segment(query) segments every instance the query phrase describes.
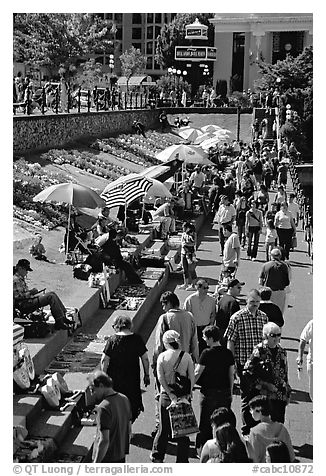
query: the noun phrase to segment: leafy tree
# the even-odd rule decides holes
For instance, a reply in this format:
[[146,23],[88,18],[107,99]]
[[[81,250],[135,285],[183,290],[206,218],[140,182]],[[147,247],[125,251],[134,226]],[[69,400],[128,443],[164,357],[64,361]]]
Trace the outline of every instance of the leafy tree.
[[74,65],[79,58],[89,58],[91,53],[106,52],[113,44],[110,29],[112,22],[104,20],[94,14],[84,13],[22,13],[14,15],[13,42],[13,60],[34,66],[46,66],[49,70],[51,75],[57,75],[60,64],[68,72],[70,65]]
[[127,86],[128,88],[128,83],[131,76],[136,74],[140,74],[144,73],[146,66],[147,57],[142,54],[140,50],[132,46],[130,49],[125,51],[120,57],[121,66],[123,75],[127,78]]
[[175,79],[169,75],[167,74],[168,75],[161,76],[157,81],[157,86],[166,93],[169,93],[172,89],[176,88],[180,91],[184,90],[188,93],[192,92],[191,91],[191,85],[181,77],[179,77],[175,82]]
[[298,115],[298,119],[291,121],[291,124],[285,123],[281,132],[291,140],[295,140],[298,146],[304,149],[304,144],[311,153],[313,133],[312,127],[313,107],[313,49],[311,46],[304,49],[302,53],[294,58],[289,55],[285,59],[274,64],[270,64],[263,62],[257,63],[262,77],[255,81],[255,88],[263,92],[272,89],[278,88],[280,93],[281,101],[281,107],[284,108],[286,104],[290,104],[293,110],[297,111]]
[[93,90],[95,86],[99,82],[103,75],[103,69],[102,65],[98,63],[93,58],[82,64],[83,69],[83,73],[76,78],[78,85],[83,88]]

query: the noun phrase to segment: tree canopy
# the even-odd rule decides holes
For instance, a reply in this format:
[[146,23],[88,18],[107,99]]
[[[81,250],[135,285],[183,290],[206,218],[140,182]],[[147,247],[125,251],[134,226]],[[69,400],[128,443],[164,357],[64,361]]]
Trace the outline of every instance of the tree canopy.
[[[157,37],[157,42],[155,59],[162,67],[166,68],[172,66],[175,62],[174,56],[175,46],[189,46],[191,45],[190,41],[185,39],[186,31],[185,26],[194,22],[197,17],[201,24],[204,24],[208,26],[208,40],[205,40],[205,46],[214,46],[214,27],[208,20],[215,15],[212,13],[178,13],[170,23],[163,26],[161,30],[161,34]],[[200,42],[202,40],[196,40]]]
[[132,46],[130,49],[125,51],[120,57],[121,66],[123,75],[128,79],[133,75],[137,74],[141,74],[145,72],[147,57],[142,54],[140,50]]
[[110,30],[112,23],[93,14],[85,13],[22,13],[14,15],[13,42],[13,51],[14,61],[21,62],[35,66],[45,66],[56,74],[61,64],[67,67],[79,57],[89,58],[90,54],[94,52],[98,53],[107,51],[113,44]]

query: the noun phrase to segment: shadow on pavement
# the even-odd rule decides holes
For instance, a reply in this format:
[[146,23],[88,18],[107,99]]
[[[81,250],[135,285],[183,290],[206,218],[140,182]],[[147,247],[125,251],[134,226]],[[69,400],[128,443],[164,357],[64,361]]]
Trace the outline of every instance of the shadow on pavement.
[[290,399],[290,403],[297,404],[295,403],[302,402],[307,402],[311,403],[311,400],[309,396],[309,393],[301,390],[293,389],[292,390]]
[[301,458],[313,459],[313,446],[309,444],[305,444],[299,447],[297,446],[293,446],[296,456],[303,457]]
[[[153,442],[153,438],[149,435],[141,433],[134,433],[131,442],[132,445],[138,447],[149,450],[153,449],[152,448]],[[173,442],[169,442],[167,447],[166,454],[168,455],[177,456],[177,446],[175,440]],[[196,459],[197,457],[196,450],[193,442],[190,442],[189,453],[189,458]]]

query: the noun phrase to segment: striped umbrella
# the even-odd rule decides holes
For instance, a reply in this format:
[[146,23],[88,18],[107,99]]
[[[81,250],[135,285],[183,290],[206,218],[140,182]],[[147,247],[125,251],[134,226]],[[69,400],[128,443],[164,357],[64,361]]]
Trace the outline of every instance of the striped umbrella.
[[152,181],[145,177],[138,174],[129,174],[129,175],[121,177],[107,186],[102,193],[101,197],[105,200],[107,208],[113,208],[121,205],[127,207],[131,203],[138,198],[145,195],[152,185]]

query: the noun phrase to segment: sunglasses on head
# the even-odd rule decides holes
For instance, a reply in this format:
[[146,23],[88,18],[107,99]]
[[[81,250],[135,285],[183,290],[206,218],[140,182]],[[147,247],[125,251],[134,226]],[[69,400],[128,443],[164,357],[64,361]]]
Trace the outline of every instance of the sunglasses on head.
[[269,336],[273,338],[277,337],[281,337],[281,333],[270,333]]

